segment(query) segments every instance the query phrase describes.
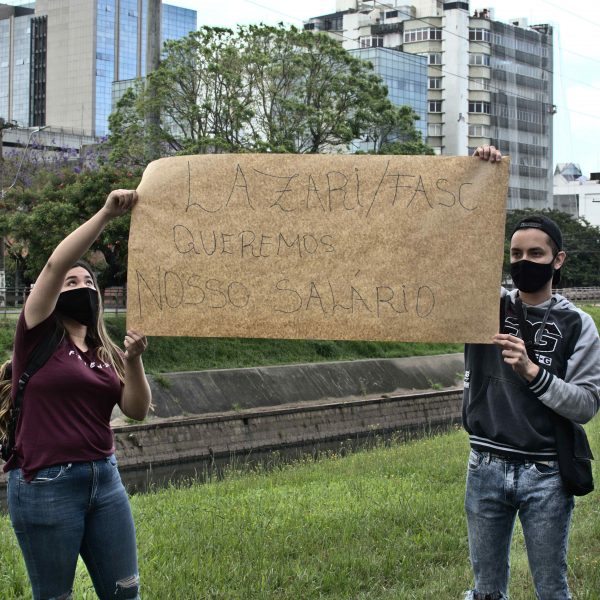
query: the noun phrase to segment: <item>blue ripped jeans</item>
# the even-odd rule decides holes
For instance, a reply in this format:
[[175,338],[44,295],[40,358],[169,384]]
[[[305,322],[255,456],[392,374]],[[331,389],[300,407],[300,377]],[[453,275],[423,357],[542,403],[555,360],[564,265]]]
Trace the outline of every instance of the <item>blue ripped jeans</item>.
[[475,578],[475,588],[467,594],[466,599],[486,598],[504,600],[508,598],[509,556],[512,534],[517,513],[521,522],[531,571],[537,598],[541,600],[571,600],[567,580],[567,550],[569,529],[574,500],[564,490],[556,462],[544,464],[501,458],[492,455],[471,450],[469,458],[465,504],[467,519],[470,555]]
[[121,481],[115,456],[100,460],[53,466],[39,470],[31,484],[24,480],[20,469],[10,470],[8,485],[8,502],[11,521],[23,554],[35,600],[67,600],[72,598],[72,589],[78,556],[84,560],[98,596],[102,600],[139,599],[139,581],[134,524],[128,497]]

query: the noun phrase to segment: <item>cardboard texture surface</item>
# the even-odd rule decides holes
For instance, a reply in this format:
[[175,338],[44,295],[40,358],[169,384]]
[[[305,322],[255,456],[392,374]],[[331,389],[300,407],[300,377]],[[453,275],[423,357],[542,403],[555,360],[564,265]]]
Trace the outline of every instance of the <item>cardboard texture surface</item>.
[[423,341],[488,342],[498,328],[498,302],[502,262],[509,159],[494,165],[473,157],[313,155],[207,155],[164,158],[148,165],[138,189],[139,201],[132,215],[129,245],[127,325],[150,335]]

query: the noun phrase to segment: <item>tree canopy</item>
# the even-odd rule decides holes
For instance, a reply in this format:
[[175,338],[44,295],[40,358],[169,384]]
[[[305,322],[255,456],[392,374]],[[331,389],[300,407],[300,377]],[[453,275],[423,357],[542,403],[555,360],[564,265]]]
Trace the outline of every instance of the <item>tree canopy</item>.
[[[5,236],[7,245],[7,261],[22,270],[25,282],[33,282],[53,250],[63,238],[101,208],[111,190],[119,188],[135,188],[139,182],[140,175],[103,166],[100,170],[77,173],[70,171],[48,174],[45,184],[25,190],[10,191],[3,200],[0,213],[0,236]],[[104,287],[108,285],[123,285],[126,279],[126,265],[129,215],[110,222],[90,250],[87,257],[98,271],[100,284]]]
[[[433,153],[422,141],[414,122],[419,118],[410,107],[394,105],[388,98],[387,89],[369,63],[353,56],[329,36],[281,26],[249,25],[232,30],[205,26],[182,39],[165,42],[163,59],[158,69],[123,96],[109,122],[111,131],[109,139],[113,160],[142,165],[149,161],[148,148],[160,147],[162,155],[216,152],[282,152],[313,153],[344,149],[354,141],[369,139],[377,153],[387,142],[408,143],[407,153]],[[160,114],[159,126],[149,126],[146,119],[148,114]],[[396,152],[403,147],[396,145],[391,148]]]

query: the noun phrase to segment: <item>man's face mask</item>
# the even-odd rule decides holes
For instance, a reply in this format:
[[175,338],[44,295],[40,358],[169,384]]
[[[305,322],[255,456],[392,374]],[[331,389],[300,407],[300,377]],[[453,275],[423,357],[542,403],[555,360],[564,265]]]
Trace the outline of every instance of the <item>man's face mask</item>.
[[98,292],[94,289],[86,287],[64,291],[60,294],[57,301],[56,310],[65,316],[71,318],[80,323],[87,326],[92,326],[96,324],[98,313]]
[[530,293],[536,292],[542,288],[554,276],[554,269],[553,265],[555,257],[553,257],[550,263],[538,263],[523,259],[510,264],[511,276],[516,287],[523,292]]

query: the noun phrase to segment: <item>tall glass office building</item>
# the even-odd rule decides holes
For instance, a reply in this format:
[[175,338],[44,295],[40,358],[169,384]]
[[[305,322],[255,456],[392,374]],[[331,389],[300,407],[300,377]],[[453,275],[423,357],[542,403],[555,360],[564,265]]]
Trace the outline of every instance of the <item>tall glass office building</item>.
[[[388,96],[392,103],[398,106],[407,105],[411,107],[420,118],[415,124],[416,128],[421,132],[424,142],[427,135],[427,101],[428,69],[427,58],[423,56],[418,56],[395,50],[379,47],[351,49],[349,52],[359,58],[372,63],[375,71],[382,79],[388,90]],[[366,151],[372,149],[361,143],[360,149]]]
[[15,5],[2,7],[0,1],[0,116],[7,121],[16,121],[19,126],[25,127],[29,126],[30,37],[30,22],[34,10]]
[[[97,25],[96,29],[97,41],[96,55],[95,126],[95,135],[102,136],[108,132],[108,117],[111,112],[112,85],[114,81],[129,80],[144,76],[146,72],[146,37],[148,4],[147,0],[97,0]],[[161,45],[167,40],[181,38],[196,29],[197,13],[193,10],[162,4]]]
[[[111,105],[112,85],[114,81],[134,79],[146,75],[147,22],[148,0],[39,0],[32,2],[10,0],[11,6],[0,0],[0,118],[17,121],[20,127],[47,125],[73,134],[98,137],[106,134]],[[196,29],[197,23],[196,11],[163,3],[161,13],[161,44],[168,39],[177,39]]]

